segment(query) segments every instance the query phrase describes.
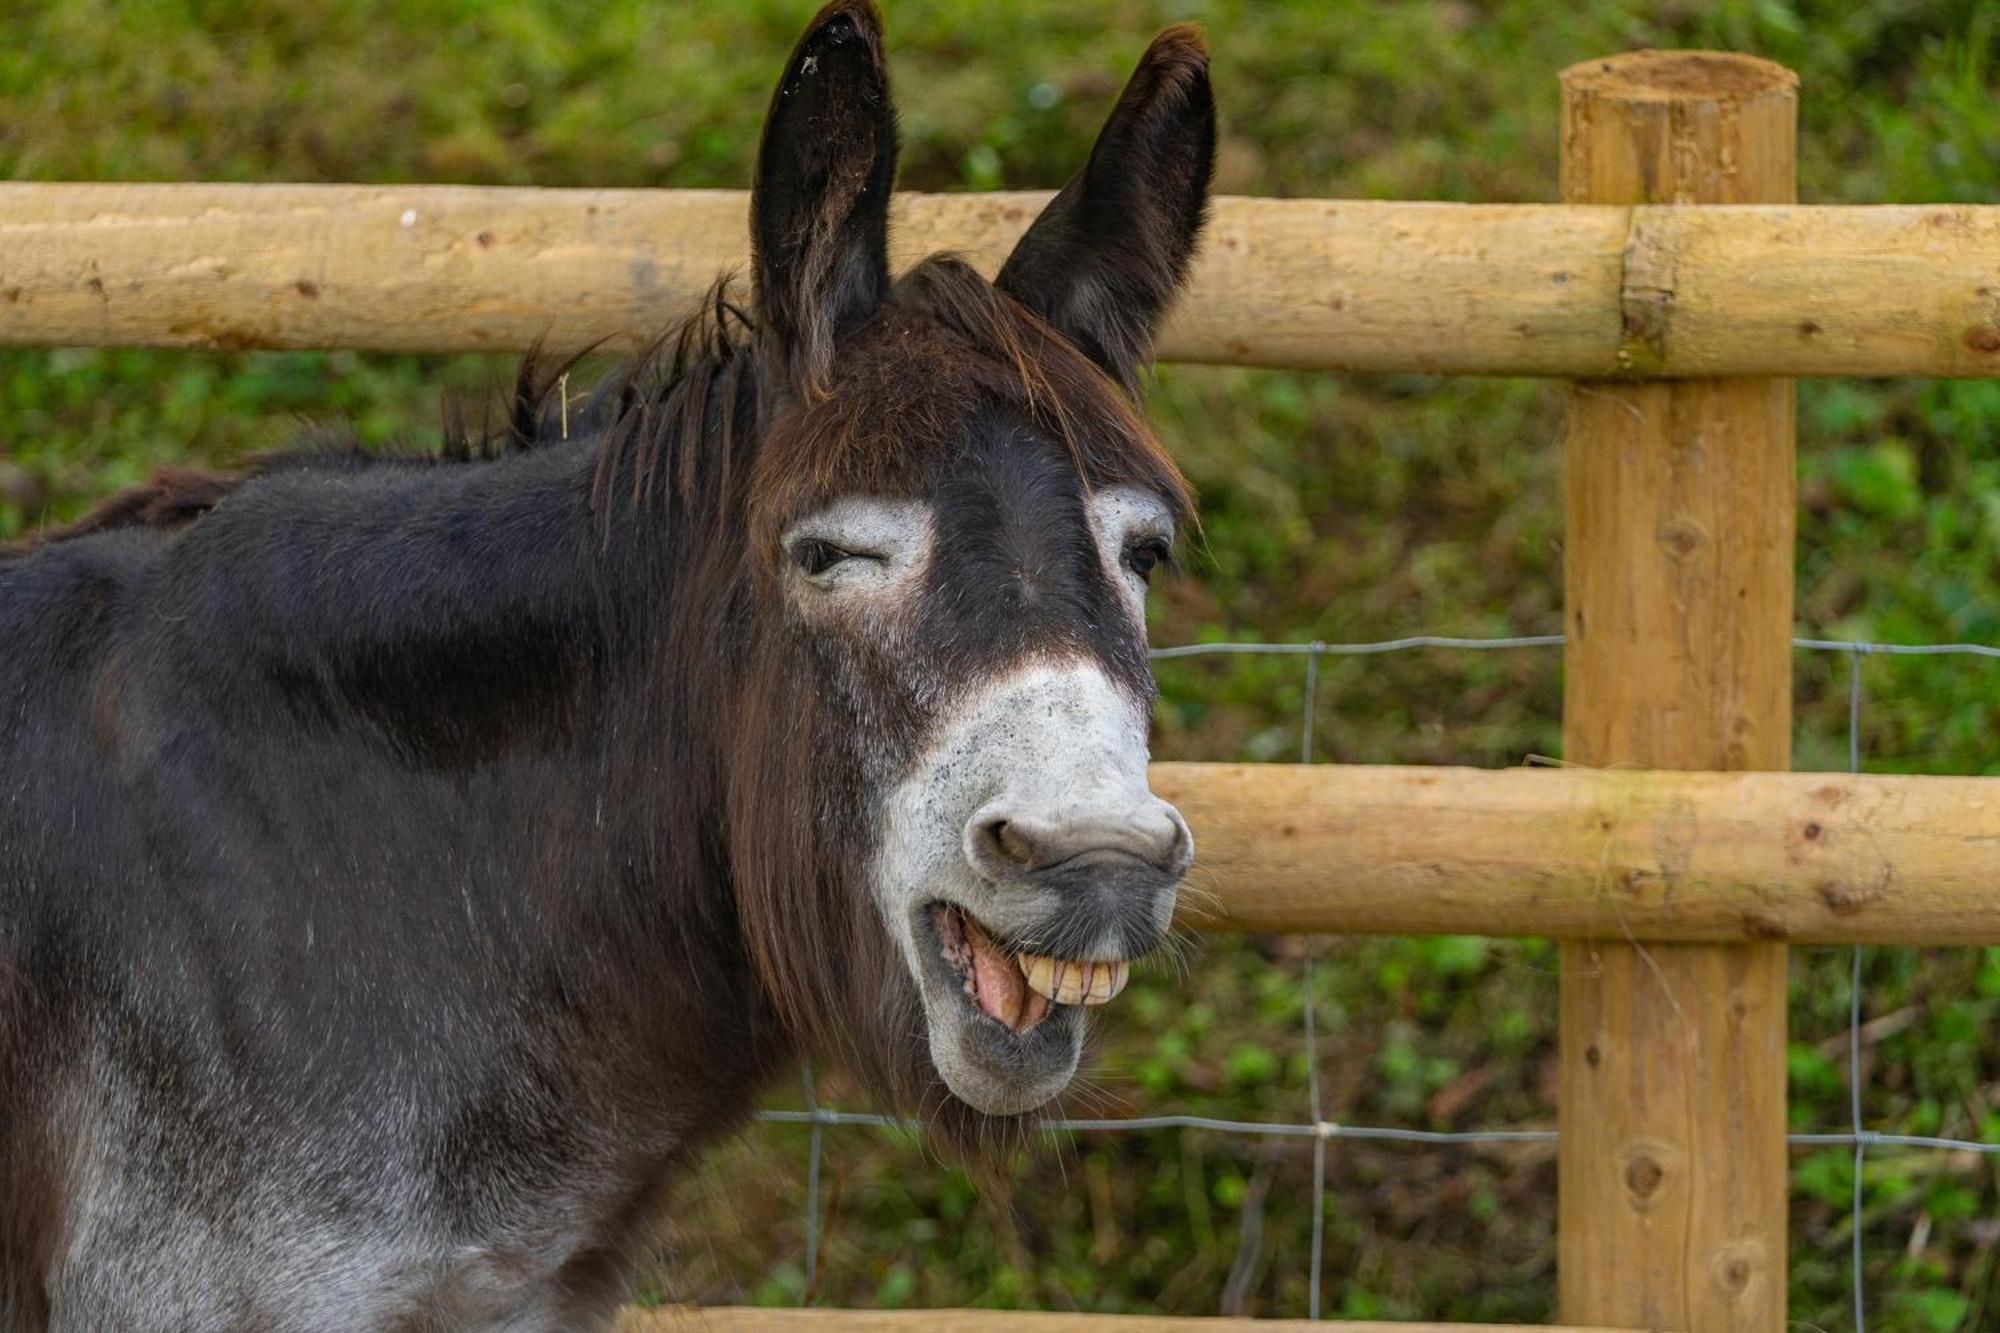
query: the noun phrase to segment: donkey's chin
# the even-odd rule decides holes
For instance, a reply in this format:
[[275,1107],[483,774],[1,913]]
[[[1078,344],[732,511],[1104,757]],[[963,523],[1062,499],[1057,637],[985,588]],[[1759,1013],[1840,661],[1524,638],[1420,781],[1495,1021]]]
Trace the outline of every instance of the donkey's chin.
[[1010,948],[963,908],[940,902],[928,905],[913,924],[924,965],[918,978],[933,1063],[951,1092],[974,1109],[995,1116],[1023,1115],[1044,1106],[1062,1092],[1076,1074],[1084,1041],[1084,1009],[1110,1001],[1124,987],[1131,966],[1126,959],[1062,960]]

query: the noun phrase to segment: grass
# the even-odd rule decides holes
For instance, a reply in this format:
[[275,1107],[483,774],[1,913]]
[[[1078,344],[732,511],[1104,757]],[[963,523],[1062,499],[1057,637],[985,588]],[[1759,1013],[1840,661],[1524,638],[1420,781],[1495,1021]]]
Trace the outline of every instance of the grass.
[[[911,188],[1054,185],[1074,168],[1129,62],[1158,26],[1192,17],[1210,29],[1224,119],[1219,188],[1241,193],[1537,201],[1555,195],[1555,71],[1576,60],[1643,45],[1724,47],[1769,56],[1802,74],[1801,197],[1820,202],[2000,201],[1995,8],[1974,0],[1724,0],[1723,4],[1421,0],[1397,5],[917,0],[889,5]],[[0,176],[25,179],[168,179],[742,186],[769,83],[807,6],[552,0],[136,4],[58,0],[0,13]],[[1327,376],[1168,367],[1154,385],[1155,417],[1203,496],[1207,540],[1193,571],[1156,597],[1154,639],[1368,640],[1412,633],[1545,633],[1560,629],[1559,403],[1551,386],[1527,381]],[[772,1129],[729,1146],[680,1210],[654,1293],[708,1299],[1300,1314],[1306,1302],[1310,1149],[1196,1133],[1103,1136],[1025,1157],[984,1187],[891,1135],[830,1133],[821,1281],[808,1294],[801,1265],[804,1131]],[[1798,632],[1820,637],[2000,642],[2000,382],[1831,382],[1802,384]],[[0,352],[0,538],[79,508],[165,462],[229,460],[282,443],[305,416],[350,415],[372,442],[430,434],[442,390],[481,393],[506,371],[486,359],[59,351]],[[1553,956],[1543,943],[1442,940],[1325,942],[1313,984],[1329,1119],[1441,1128],[1551,1124]],[[1553,1167],[1547,1149],[1428,1150],[1335,1143],[1325,1199],[1329,1314],[1538,1321],[1552,1306]],[[1299,941],[1214,942],[1190,977],[1145,976],[1118,1005],[1103,1043],[1102,1100],[1252,1119],[1306,1116]],[[1503,765],[1559,750],[1559,653],[1525,650],[1328,660],[1316,691],[1316,758]],[[1865,1114],[1874,1128],[2000,1138],[2000,952],[1873,950],[1866,957]],[[1888,1333],[1965,1333],[2000,1320],[2000,1161],[1881,1151],[1863,1173],[1870,1327]],[[1862,743],[1871,770],[2000,774],[2000,691],[1984,661],[1869,658]],[[1280,759],[1296,754],[1304,689],[1297,662],[1233,659],[1165,664],[1156,749],[1166,757]],[[1791,1312],[1799,1327],[1847,1327],[1849,1153],[1801,1152],[1796,1161]],[[1799,951],[1789,1066],[1797,1127],[1846,1124],[1846,954]],[[1800,655],[1796,765],[1845,767],[1845,659]]]

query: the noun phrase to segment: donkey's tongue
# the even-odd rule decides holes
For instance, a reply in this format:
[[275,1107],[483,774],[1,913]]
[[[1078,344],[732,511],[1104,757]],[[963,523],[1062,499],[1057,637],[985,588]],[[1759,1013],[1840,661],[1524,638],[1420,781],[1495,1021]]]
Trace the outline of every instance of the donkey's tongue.
[[984,1012],[1017,1033],[1025,1033],[1045,1017],[1050,1006],[1047,998],[1029,989],[1025,978],[1015,960],[996,946],[985,932],[968,916],[965,921],[965,938],[971,952],[975,983],[975,1000]]

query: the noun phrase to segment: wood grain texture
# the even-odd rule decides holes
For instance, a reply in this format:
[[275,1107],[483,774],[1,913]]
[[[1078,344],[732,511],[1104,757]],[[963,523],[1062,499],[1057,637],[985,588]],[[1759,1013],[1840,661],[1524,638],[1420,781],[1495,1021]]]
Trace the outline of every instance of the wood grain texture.
[[1195,835],[1196,860],[1179,923],[1196,930],[1408,935],[1436,933],[1607,940],[2000,945],[2000,784],[1985,778],[1536,768],[1487,771],[1445,767],[1159,764],[1152,769],[1153,789],[1181,809]]
[[[1209,1317],[1120,1316],[1067,1313],[966,1310],[915,1310],[883,1311],[680,1306],[648,1311],[626,1310],[616,1326],[618,1333],[1015,1333],[1232,1333],[1300,1333],[1320,1329],[1331,1333],[1504,1333],[1528,1326],[1327,1321]],[[1589,1329],[1536,1325],[1537,1333],[1613,1333],[1608,1329]]]
[[[1189,289],[1162,337],[1163,359],[1300,368],[1569,376],[1674,376],[1732,374],[2000,376],[2000,206],[1727,208],[1499,205],[1220,198]],[[518,351],[538,339],[563,349],[605,338],[630,348],[691,310],[719,273],[744,267],[747,197],[741,192],[283,185],[0,183],[0,344],[348,349],[411,352]],[[892,234],[898,267],[939,249],[957,250],[991,273],[1048,196],[1037,193],[900,195]]]
[[[1789,766],[1794,470],[1793,385],[1755,378],[1627,385],[1580,382],[1570,386],[1565,425],[1565,757],[1590,765],[1779,770]],[[1558,1265],[1562,1317],[1651,1328],[1686,1325],[1710,1333],[1774,1333],[1785,1326],[1787,1166],[1785,1135],[1786,946],[1564,943],[1560,1004]],[[1756,58],[1701,52],[1642,52],[1574,66],[1562,75],[1562,189],[1567,202],[1595,204],[1790,204],[1795,195],[1796,78]],[[1678,262],[1634,239],[1626,283],[1626,342],[1665,356],[1680,295]]]

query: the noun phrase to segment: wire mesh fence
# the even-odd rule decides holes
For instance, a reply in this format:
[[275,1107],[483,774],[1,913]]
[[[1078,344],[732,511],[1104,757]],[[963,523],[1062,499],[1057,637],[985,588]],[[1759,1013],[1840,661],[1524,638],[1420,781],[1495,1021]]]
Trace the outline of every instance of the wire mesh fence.
[[[1547,1129],[1494,1129],[1449,1131],[1331,1122],[1323,1117],[1313,975],[1316,959],[1313,937],[1306,937],[1301,966],[1302,1024],[1309,1118],[1298,1121],[1246,1121],[1191,1114],[1166,1114],[1111,1118],[1052,1118],[1039,1124],[1043,1134],[1056,1135],[1199,1130],[1253,1138],[1310,1139],[1313,1149],[1307,1317],[1322,1318],[1328,1144],[1341,1140],[1426,1145],[1554,1144],[1559,1134]],[[1796,1148],[1852,1147],[1853,1155],[1850,1256],[1853,1322],[1856,1333],[1866,1333],[1869,1307],[1864,1258],[1864,1167],[1869,1150],[1965,1152],[2000,1158],[2000,1142],[1877,1131],[1868,1128],[1863,1112],[1862,1043],[1865,1009],[1862,962],[1869,946],[1853,946],[1849,963],[1847,1023],[1849,1125],[1843,1130],[1791,1133],[1787,1143]],[[1301,660],[1304,680],[1299,737],[1299,762],[1312,763],[1320,661],[1327,657],[1360,657],[1429,649],[1492,651],[1560,648],[1563,635],[1477,637],[1419,635],[1379,641],[1282,643],[1226,642],[1186,644],[1152,649],[1154,661],[1237,655],[1294,657]],[[804,1067],[802,1109],[758,1111],[759,1121],[809,1127],[806,1194],[803,1215],[805,1288],[810,1294],[818,1285],[824,1132],[835,1127],[868,1127],[918,1131],[915,1122],[819,1105],[811,1065]],[[1846,657],[1846,754],[1848,772],[1861,772],[1865,660],[1871,656],[1957,656],[2000,659],[2000,647],[1971,643],[1914,644],[1795,638],[1794,649]]]

